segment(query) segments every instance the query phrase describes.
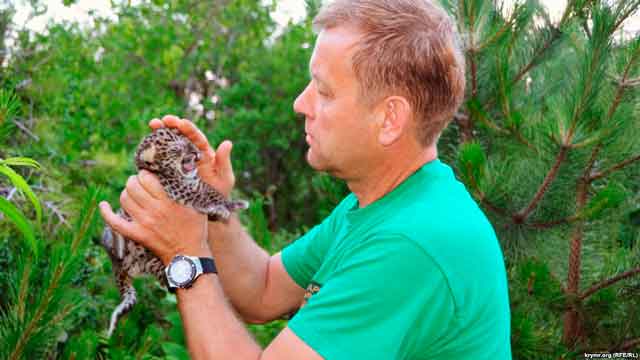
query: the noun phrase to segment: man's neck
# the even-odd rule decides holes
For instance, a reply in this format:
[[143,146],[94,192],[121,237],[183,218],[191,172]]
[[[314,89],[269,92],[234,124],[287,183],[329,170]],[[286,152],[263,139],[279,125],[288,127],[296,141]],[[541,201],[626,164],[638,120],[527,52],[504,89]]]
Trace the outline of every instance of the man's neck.
[[414,154],[414,156],[390,158],[385,161],[380,162],[373,170],[368,172],[365,177],[346,181],[348,186],[358,199],[359,207],[362,208],[381,198],[394,189],[421,167],[425,164],[437,158],[437,148],[433,146]]

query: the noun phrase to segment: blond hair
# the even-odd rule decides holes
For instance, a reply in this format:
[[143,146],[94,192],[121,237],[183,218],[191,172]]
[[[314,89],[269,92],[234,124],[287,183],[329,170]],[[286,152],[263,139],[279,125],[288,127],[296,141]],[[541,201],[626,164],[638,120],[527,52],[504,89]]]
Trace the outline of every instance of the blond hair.
[[387,96],[398,95],[405,97],[413,108],[417,127],[416,135],[422,145],[427,146],[436,142],[440,134],[451,120],[464,98],[464,59],[458,44],[458,37],[451,19],[443,9],[426,0],[336,0],[323,7],[313,21],[316,30],[352,25],[362,31],[363,37],[353,56],[353,69],[360,87],[360,93],[366,103],[372,104]]

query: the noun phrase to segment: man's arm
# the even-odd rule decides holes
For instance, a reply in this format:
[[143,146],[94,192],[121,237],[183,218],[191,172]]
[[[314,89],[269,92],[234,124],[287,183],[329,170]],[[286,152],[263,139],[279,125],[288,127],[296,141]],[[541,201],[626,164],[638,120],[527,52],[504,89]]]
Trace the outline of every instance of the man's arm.
[[225,300],[217,275],[207,274],[198,279],[192,288],[184,290],[180,288],[177,292],[179,309],[182,317],[188,348],[193,359],[227,359],[250,360],[286,360],[300,359],[319,360],[323,358],[302,341],[289,329],[285,328],[264,351],[253,341],[242,324],[236,318]]
[[280,253],[271,256],[263,249],[257,245],[241,225],[236,215],[232,215],[228,222],[208,222],[208,242],[219,270],[219,278],[226,294],[234,307],[245,321],[256,323],[264,323],[278,318],[296,309],[303,299],[304,289],[297,285],[284,268]]

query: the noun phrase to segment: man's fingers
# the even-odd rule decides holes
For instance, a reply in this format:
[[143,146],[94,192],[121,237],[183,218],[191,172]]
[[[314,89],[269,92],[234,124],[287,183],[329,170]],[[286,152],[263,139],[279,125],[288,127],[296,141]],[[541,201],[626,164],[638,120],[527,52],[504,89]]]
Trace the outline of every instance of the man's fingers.
[[149,122],[149,127],[153,130],[164,127],[164,123],[159,119],[155,118]]
[[145,211],[142,206],[135,201],[131,196],[126,189],[121,193],[119,200],[121,207],[133,218],[136,223],[143,225],[148,223],[148,218],[146,214],[145,216]]
[[151,195],[154,199],[163,200],[167,198],[167,195],[163,186],[155,175],[145,170],[143,170],[138,174],[136,184],[132,184],[141,187],[145,191]]
[[149,124],[154,130],[164,126],[177,129],[193,143],[205,156],[209,156],[212,160],[215,154],[211,148],[206,137],[192,122],[187,119],[182,119],[174,115],[165,115],[161,120],[153,119]]
[[231,174],[232,172],[231,156],[230,156],[233,145],[231,141],[225,139],[218,147],[216,154],[216,164],[223,174],[224,173]]
[[214,154],[204,133],[199,129],[189,120],[183,119],[178,128],[182,134],[186,136],[197,148],[205,154],[213,158]]
[[140,176],[133,175],[128,178],[126,185],[126,190],[131,199],[137,203],[141,208],[148,208],[156,206],[154,203],[157,198],[142,185],[140,181]]
[[167,115],[163,116],[162,121],[163,122],[165,126],[173,128],[178,128],[180,127],[183,120],[178,117],[174,115]]
[[124,236],[131,238],[136,238],[140,236],[141,230],[138,224],[133,222],[128,221],[118,215],[114,213],[109,203],[102,201],[99,205],[101,215],[106,223],[114,230]]

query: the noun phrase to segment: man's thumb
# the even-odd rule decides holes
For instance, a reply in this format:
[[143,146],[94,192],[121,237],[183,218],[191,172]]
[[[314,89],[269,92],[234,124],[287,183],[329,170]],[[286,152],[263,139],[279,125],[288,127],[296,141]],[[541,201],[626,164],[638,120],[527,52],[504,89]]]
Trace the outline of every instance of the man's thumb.
[[232,150],[233,145],[231,141],[225,139],[219,146],[216,152],[216,162],[222,173],[232,173],[232,168],[230,155]]

